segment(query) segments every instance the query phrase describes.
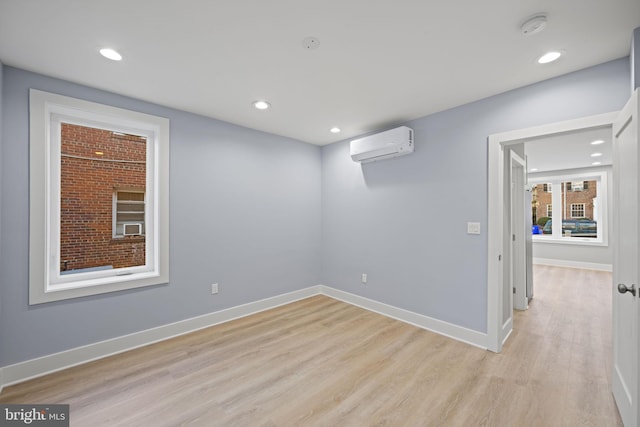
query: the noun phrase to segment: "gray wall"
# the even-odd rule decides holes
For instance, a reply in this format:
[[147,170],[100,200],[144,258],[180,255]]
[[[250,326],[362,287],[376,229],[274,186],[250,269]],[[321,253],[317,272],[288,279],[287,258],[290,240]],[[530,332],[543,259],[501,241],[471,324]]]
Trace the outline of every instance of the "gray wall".
[[556,175],[566,175],[584,172],[600,172],[605,171],[607,174],[607,203],[608,231],[609,240],[607,246],[598,246],[567,244],[557,244],[534,241],[533,246],[533,257],[537,258],[584,263],[593,263],[598,264],[611,265],[613,261],[613,248],[610,240],[613,232],[613,205],[612,201],[613,193],[613,187],[612,166],[607,167],[552,171],[547,173],[529,174],[529,177],[540,177]]
[[[3,145],[3,110],[2,106],[3,92],[3,75],[4,67],[1,61],[0,64],[0,242],[2,242],[2,221],[3,191],[3,177],[4,169],[2,161]],[[2,318],[3,304],[3,300],[1,291],[5,286],[1,273],[0,275],[0,319]],[[1,243],[0,246],[0,268],[2,268],[3,250]],[[0,332],[0,345],[2,345],[2,336]],[[2,366],[1,362],[0,366]]]
[[[415,132],[415,153],[409,156],[363,165],[352,162],[349,156],[349,142],[345,140],[322,148],[323,237],[322,241],[323,257],[322,276],[323,284],[478,331],[486,332],[487,278],[487,137],[491,134],[601,113],[619,110],[629,97],[629,59],[620,59],[415,120],[407,123]],[[482,227],[481,236],[465,234],[467,221],[479,221]],[[368,285],[360,284],[361,273],[368,273]]]
[[632,39],[630,56],[631,82],[632,86],[632,90],[640,87],[640,26],[633,31],[632,35]]
[[[0,265],[0,366],[119,336],[310,286],[320,284],[321,192],[321,153],[318,147],[191,114],[154,105],[12,68],[4,67],[2,102],[5,119],[2,140],[1,222]],[[28,182],[29,176],[28,125],[28,88],[33,88],[166,117],[171,120],[170,197],[170,284],[28,307]],[[220,282],[220,294],[211,296],[209,285],[214,282]]]
[[[499,132],[620,109],[629,95],[629,60],[622,59],[435,114],[407,123],[416,130],[416,151],[412,156],[360,166],[349,159],[348,140],[320,148],[295,141],[11,68],[4,67],[2,101],[4,125],[1,129],[0,164],[0,366],[119,336],[320,283],[479,331],[486,331],[487,181],[486,136]],[[28,91],[29,87],[167,117],[171,119],[171,215],[170,284],[29,307],[28,303]],[[480,221],[483,231],[480,236],[466,235],[466,221]],[[213,297],[208,291],[210,282],[220,282],[221,293]],[[360,285],[360,274],[369,273],[369,284]]]

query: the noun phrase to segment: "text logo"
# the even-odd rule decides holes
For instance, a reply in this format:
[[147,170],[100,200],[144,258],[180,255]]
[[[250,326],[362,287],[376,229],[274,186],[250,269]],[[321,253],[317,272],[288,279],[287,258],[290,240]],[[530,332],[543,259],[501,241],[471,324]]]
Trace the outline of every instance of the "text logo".
[[62,427],[69,427],[69,405],[60,404],[52,405],[14,404],[0,404],[0,426],[19,426]]

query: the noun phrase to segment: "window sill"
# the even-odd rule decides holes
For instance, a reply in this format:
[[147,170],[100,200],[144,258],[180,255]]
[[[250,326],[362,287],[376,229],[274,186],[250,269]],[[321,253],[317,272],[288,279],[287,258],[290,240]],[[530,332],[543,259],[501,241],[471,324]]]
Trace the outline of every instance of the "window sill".
[[545,243],[552,244],[571,245],[588,246],[592,246],[607,247],[608,243],[600,239],[584,238],[565,238],[543,237],[535,234],[532,238],[533,243]]

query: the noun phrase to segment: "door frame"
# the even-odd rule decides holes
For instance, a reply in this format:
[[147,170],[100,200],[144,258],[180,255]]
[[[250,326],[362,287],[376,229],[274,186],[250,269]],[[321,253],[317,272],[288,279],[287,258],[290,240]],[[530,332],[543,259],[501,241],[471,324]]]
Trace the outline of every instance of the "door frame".
[[[487,275],[487,349],[497,353],[501,352],[504,344],[510,335],[512,323],[505,322],[503,315],[505,308],[504,304],[506,287],[509,282],[505,280],[504,254],[509,250],[504,239],[509,234],[509,224],[505,217],[505,176],[505,151],[510,146],[524,142],[528,139],[554,135],[597,127],[612,126],[619,112],[607,113],[517,130],[490,135],[488,139],[488,219],[487,230],[488,240]],[[505,271],[510,272],[510,267]]]

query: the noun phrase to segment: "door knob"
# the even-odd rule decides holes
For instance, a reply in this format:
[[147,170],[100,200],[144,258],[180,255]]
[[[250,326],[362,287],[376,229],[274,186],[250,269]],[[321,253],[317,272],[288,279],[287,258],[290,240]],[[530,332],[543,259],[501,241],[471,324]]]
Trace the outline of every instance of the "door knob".
[[635,285],[632,284],[631,287],[628,287],[624,284],[620,283],[619,285],[618,283],[618,289],[619,293],[623,294],[627,292],[629,292],[634,296],[636,296],[636,290]]

